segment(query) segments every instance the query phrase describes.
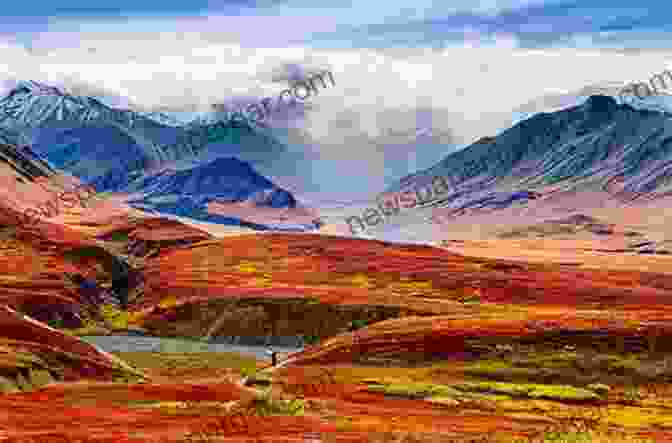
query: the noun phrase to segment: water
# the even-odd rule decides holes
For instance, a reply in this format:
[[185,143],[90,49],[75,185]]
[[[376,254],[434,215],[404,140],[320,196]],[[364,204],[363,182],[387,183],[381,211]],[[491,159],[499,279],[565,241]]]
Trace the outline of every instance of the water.
[[[94,345],[107,352],[146,352],[179,353],[224,352],[230,352],[253,356],[258,359],[267,359],[271,357],[265,352],[270,348],[264,345],[246,345],[223,343],[211,343],[185,339],[166,338],[128,335],[109,335],[107,336],[88,336],[80,337],[82,340]],[[292,353],[301,351],[304,347],[272,346],[273,351],[284,353]]]

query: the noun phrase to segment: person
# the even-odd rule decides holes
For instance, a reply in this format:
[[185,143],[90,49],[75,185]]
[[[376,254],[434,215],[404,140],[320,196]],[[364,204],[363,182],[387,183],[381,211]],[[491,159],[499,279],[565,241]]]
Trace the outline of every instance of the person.
[[273,350],[271,346],[269,346],[269,349],[265,352],[269,355],[271,355],[272,363],[272,365],[274,368],[277,364],[277,353]]

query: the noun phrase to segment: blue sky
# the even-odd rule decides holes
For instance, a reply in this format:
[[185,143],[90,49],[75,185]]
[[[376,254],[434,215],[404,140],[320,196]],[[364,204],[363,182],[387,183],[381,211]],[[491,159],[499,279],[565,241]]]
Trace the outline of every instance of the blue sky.
[[458,40],[465,28],[485,34],[512,34],[525,46],[534,47],[561,44],[569,45],[574,35],[590,36],[595,46],[621,44],[628,47],[634,45],[659,47],[663,42],[660,34],[668,34],[672,25],[672,5],[662,1],[589,0],[573,1],[528,1],[520,0],[477,2],[461,0],[448,2],[421,0],[410,2],[402,0],[356,2],[326,0],[321,2],[298,0],[281,1],[277,0],[141,0],[52,0],[48,2],[5,2],[0,20],[13,31],[42,29],[47,23],[75,17],[79,19],[116,21],[142,17],[167,17],[182,18],[207,15],[250,16],[279,15],[278,24],[283,17],[329,17],[340,27],[339,31],[323,33],[321,39],[361,46],[409,45],[414,46],[437,44],[446,40]]
[[[337,83],[309,100],[293,121],[282,121],[281,137],[315,164],[315,183],[334,189],[377,192],[403,175],[432,165],[448,153],[483,136],[494,136],[522,115],[566,107],[592,93],[615,94],[624,83],[647,78],[671,64],[672,3],[659,1],[590,0],[572,1],[514,0],[450,0],[321,1],[309,0],[187,0],[51,0],[47,2],[5,2],[0,19],[0,83],[6,89],[19,79],[32,79],[136,108],[190,114],[206,111],[212,104],[241,99],[252,101],[277,94],[287,86],[290,71],[331,69]],[[344,183],[339,171],[348,171],[352,177]]]
[[163,15],[168,14],[179,15],[197,13],[208,10],[213,11],[218,9],[212,5],[224,5],[225,9],[229,5],[250,5],[254,3],[243,0],[239,1],[228,0],[215,2],[206,0],[190,0],[186,1],[166,0],[98,0],[94,2],[86,0],[56,0],[48,2],[7,2],[2,9],[3,18],[10,17],[41,17],[70,16],[92,16],[103,17],[121,15],[146,14],[156,14]]

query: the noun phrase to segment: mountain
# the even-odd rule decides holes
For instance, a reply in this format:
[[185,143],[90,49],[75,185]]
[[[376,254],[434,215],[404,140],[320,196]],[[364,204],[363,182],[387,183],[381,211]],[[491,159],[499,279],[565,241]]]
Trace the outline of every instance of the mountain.
[[215,161],[186,170],[160,173],[143,180],[140,187],[145,196],[145,200],[150,200],[157,197],[163,199],[170,195],[184,197],[189,197],[200,203],[214,199],[230,201],[238,201],[245,200],[266,191],[265,198],[257,198],[258,204],[276,207],[292,207],[296,206],[296,201],[291,194],[274,186],[272,182],[255,172],[253,168],[247,163],[234,158],[220,158]]
[[[260,175],[247,163],[235,158],[219,158],[213,161],[182,170],[165,170],[140,179],[129,186],[128,191],[132,193],[141,193],[143,197],[130,200],[129,204],[138,209],[191,218],[208,222],[244,226],[260,230],[268,230],[270,226],[237,217],[232,217],[208,211],[208,203],[232,203],[247,202],[258,209],[297,209],[297,201],[291,193],[274,185],[271,181]],[[273,229],[301,230],[318,228],[314,225],[296,227],[290,224],[276,224]]]
[[[4,141],[6,148],[0,144],[0,158],[29,179],[31,174],[48,175],[60,170],[70,173],[97,190],[135,193],[131,204],[136,208],[169,215],[177,215],[220,224],[244,226],[265,231],[273,225],[279,229],[303,230],[315,227],[310,214],[308,224],[296,221],[306,217],[294,217],[295,224],[256,222],[247,209],[263,208],[265,212],[298,207],[294,197],[254,171],[248,162],[270,170],[288,150],[270,134],[244,125],[234,127],[228,123],[203,119],[184,125],[162,113],[144,113],[111,108],[95,98],[75,96],[36,82],[21,82],[0,101],[0,143]],[[245,210],[224,207],[231,203],[246,202]],[[210,202],[220,204],[218,212],[207,209]],[[290,219],[286,214],[278,218],[285,221]],[[307,211],[296,211],[303,216]]]
[[[235,127],[227,123],[183,126],[169,116],[159,113],[141,113],[126,109],[115,109],[94,98],[71,95],[55,88],[32,81],[21,81],[0,102],[0,129],[23,136],[23,143],[32,145],[33,149],[57,167],[72,173],[95,186],[98,191],[121,190],[127,182],[129,174],[136,176],[166,164],[203,155],[211,159],[221,156],[235,156],[251,162],[269,162],[286,152],[286,147],[266,134],[258,133],[249,127]],[[207,139],[192,136],[197,132],[208,133]]]
[[515,125],[495,137],[484,137],[462,150],[453,153],[431,168],[405,177],[389,190],[394,192],[411,187],[426,186],[433,176],[445,176],[454,186],[453,192],[436,205],[463,209],[489,201],[501,201],[525,191],[548,193],[596,190],[608,191],[610,195],[628,200],[661,197],[670,191],[672,171],[672,115],[648,110],[637,110],[626,104],[619,104],[611,97],[597,95],[589,97],[583,104],[553,113],[540,113]]
[[143,116],[163,125],[177,127],[181,127],[185,125],[176,118],[164,113],[160,112],[148,112],[139,114]]
[[0,143],[0,160],[10,166],[18,176],[17,179],[22,179],[33,182],[36,177],[49,177],[55,175],[56,171],[45,161],[41,158],[27,146],[20,146],[4,143]]

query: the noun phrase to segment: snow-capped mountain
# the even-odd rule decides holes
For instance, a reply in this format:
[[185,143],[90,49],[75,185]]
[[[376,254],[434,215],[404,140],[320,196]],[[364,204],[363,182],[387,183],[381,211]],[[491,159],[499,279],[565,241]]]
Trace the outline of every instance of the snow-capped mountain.
[[[116,144],[119,138],[129,139],[127,143],[139,148],[142,152],[140,159],[136,156],[131,160],[152,163],[175,159],[188,154],[187,152],[167,152],[161,149],[160,145],[173,141],[179,133],[179,129],[163,125],[136,112],[110,108],[95,98],[74,96],[55,88],[30,81],[19,82],[0,102],[0,128],[22,133],[37,150],[45,154],[51,162],[52,146],[65,138],[71,138],[81,145],[81,150],[87,152],[89,144],[104,146]],[[63,167],[62,163],[57,159],[56,163],[58,167]],[[61,150],[62,146],[52,148],[57,152]],[[137,155],[137,149],[133,149],[133,155]],[[113,139],[107,139],[113,133]]]
[[138,113],[126,109],[122,110],[112,108],[92,97],[70,95],[58,89],[32,81],[20,81],[4,98],[0,99],[0,126],[10,129],[36,128],[58,123],[62,126],[89,123],[114,123],[129,129],[145,129],[149,131],[162,129],[162,125]]
[[0,102],[0,133],[7,141],[17,145],[30,145],[36,159],[45,160],[49,167],[71,173],[99,191],[119,191],[142,194],[133,203],[136,207],[168,214],[181,215],[212,222],[238,225],[243,224],[258,229],[267,229],[265,225],[245,222],[243,218],[207,213],[208,202],[240,202],[249,198],[256,206],[268,208],[294,208],[296,204],[294,197],[254,171],[248,161],[267,168],[288,150],[270,134],[259,132],[248,126],[234,126],[226,122],[217,122],[206,119],[182,125],[163,113],[144,113],[113,108],[94,98],[71,95],[56,88],[33,82],[20,82]]
[[204,122],[185,125],[163,113],[145,113],[113,108],[94,98],[71,95],[57,88],[44,85],[33,81],[21,81],[0,102],[0,128],[12,133],[22,134],[24,144],[31,144],[36,152],[44,156],[55,166],[70,172],[95,186],[99,190],[117,190],[123,188],[125,179],[121,171],[132,173],[205,154],[209,160],[222,156],[235,156],[251,162],[262,162],[268,159],[274,159],[287,150],[285,146],[265,134],[260,134],[248,127],[235,127],[225,122],[217,124],[218,137],[191,137],[196,132],[207,133],[216,122]]

